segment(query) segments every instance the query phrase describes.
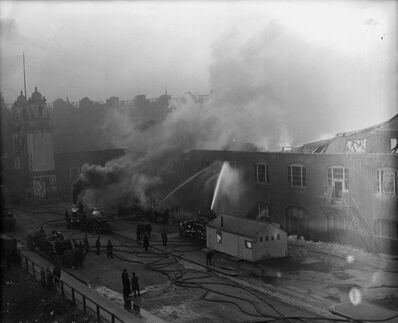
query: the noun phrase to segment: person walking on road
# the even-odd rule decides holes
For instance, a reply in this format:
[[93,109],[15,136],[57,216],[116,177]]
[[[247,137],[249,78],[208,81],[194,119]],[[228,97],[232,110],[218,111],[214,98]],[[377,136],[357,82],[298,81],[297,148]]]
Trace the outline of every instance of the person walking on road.
[[135,297],[137,296],[137,292],[139,297],[140,295],[140,291],[139,287],[138,278],[135,274],[135,272],[132,273],[131,282],[131,286],[132,292],[133,292]]
[[53,275],[55,283],[58,286],[60,286],[60,284],[61,270],[59,266],[55,266],[53,269]]
[[131,295],[130,281],[129,276],[126,269],[124,269],[121,276],[122,276],[123,292],[124,305],[127,309],[131,309],[131,300],[129,299],[130,293]]
[[101,246],[100,237],[98,237],[96,241],[96,254],[98,255],[100,254],[100,250]]
[[163,228],[161,232],[162,242],[164,247],[168,246],[167,245],[167,241],[168,237],[167,238],[167,233],[166,229]]
[[149,244],[149,237],[147,233],[145,233],[144,236],[143,241],[145,252],[149,251],[148,250]]
[[49,290],[53,289],[54,285],[54,282],[53,275],[48,267],[46,270],[46,279],[47,287]]
[[206,255],[206,265],[214,265],[213,256],[214,256],[213,251],[211,251],[211,250],[207,252]]
[[150,239],[151,237],[152,228],[150,223],[147,223],[145,226],[145,230],[149,237]]
[[40,272],[41,280],[41,285],[42,287],[46,287],[46,274],[43,268],[42,268]]
[[113,260],[113,246],[110,239],[109,238],[106,248],[107,254],[107,258],[112,258]]
[[83,240],[83,245],[85,254],[87,254],[89,249],[89,243],[88,239],[87,234],[86,234]]

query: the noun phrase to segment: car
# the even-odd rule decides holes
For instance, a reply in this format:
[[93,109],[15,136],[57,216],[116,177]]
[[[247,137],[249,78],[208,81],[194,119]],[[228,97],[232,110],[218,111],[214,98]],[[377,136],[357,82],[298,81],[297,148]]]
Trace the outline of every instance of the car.
[[67,228],[78,227],[80,226],[80,224],[82,213],[78,207],[78,206],[74,204],[71,209],[66,218]]
[[199,218],[193,219],[187,219],[179,223],[179,230],[180,236],[184,237],[185,236],[189,236],[198,238],[200,240],[206,240],[206,225],[208,221],[207,219],[197,217]]

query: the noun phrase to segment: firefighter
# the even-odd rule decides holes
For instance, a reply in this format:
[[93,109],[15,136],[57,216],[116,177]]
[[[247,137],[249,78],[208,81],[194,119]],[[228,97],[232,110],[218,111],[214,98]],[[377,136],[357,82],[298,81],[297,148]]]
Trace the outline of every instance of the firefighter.
[[60,286],[60,284],[61,270],[59,266],[55,266],[53,269],[53,275],[55,283],[58,286]]
[[47,285],[47,287],[49,290],[53,289],[54,285],[54,282],[53,275],[48,267],[47,267],[45,276]]
[[131,286],[132,292],[133,292],[135,297],[137,296],[137,292],[139,297],[140,295],[140,291],[139,287],[138,278],[135,274],[135,272],[132,273],[131,282]]
[[127,309],[131,309],[131,302],[129,298],[130,294],[131,294],[130,281],[129,276],[126,269],[124,269],[122,275],[123,293],[124,305]]
[[213,255],[213,251],[208,251],[206,254],[206,265],[212,265],[214,264],[213,257],[214,253]]
[[142,225],[138,224],[136,230],[137,242],[140,242],[141,238],[141,228],[140,226]]
[[98,237],[96,241],[96,254],[98,255],[100,254],[100,250],[101,246],[100,237]]
[[113,259],[113,246],[110,239],[109,238],[106,248],[107,254],[107,258],[109,258],[109,257]]
[[145,226],[145,231],[147,232],[149,239],[151,236],[152,228],[150,224],[151,223],[147,223]]
[[83,240],[83,247],[85,254],[87,254],[89,249],[89,243],[88,239],[87,234],[86,234]]
[[144,248],[146,252],[148,251],[149,243],[149,237],[147,233],[144,234],[143,242]]
[[42,268],[40,272],[41,281],[41,285],[42,287],[46,287],[46,274],[43,268]]
[[163,228],[161,232],[162,242],[164,247],[166,247],[167,243],[167,238],[168,240],[167,233],[166,229]]

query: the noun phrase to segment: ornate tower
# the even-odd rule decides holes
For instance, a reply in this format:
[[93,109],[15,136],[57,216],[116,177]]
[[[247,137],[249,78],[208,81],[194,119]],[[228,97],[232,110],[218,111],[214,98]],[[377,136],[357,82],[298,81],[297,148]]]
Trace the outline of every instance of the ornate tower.
[[51,120],[45,97],[35,89],[28,101],[22,92],[14,103],[12,109],[13,117],[12,138],[14,158],[14,166],[16,177],[22,187],[27,190],[27,193],[37,199],[45,199],[56,192],[56,181],[54,161],[54,153]]

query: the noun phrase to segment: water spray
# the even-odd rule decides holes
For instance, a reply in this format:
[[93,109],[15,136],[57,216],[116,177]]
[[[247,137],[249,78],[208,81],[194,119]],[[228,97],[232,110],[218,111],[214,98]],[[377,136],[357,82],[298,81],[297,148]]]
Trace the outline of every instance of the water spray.
[[210,209],[214,211],[213,209],[214,207],[215,202],[219,194],[220,187],[222,178],[223,178],[223,175],[225,172],[228,162],[224,161],[220,172],[218,176],[216,185],[212,200],[211,207]]

